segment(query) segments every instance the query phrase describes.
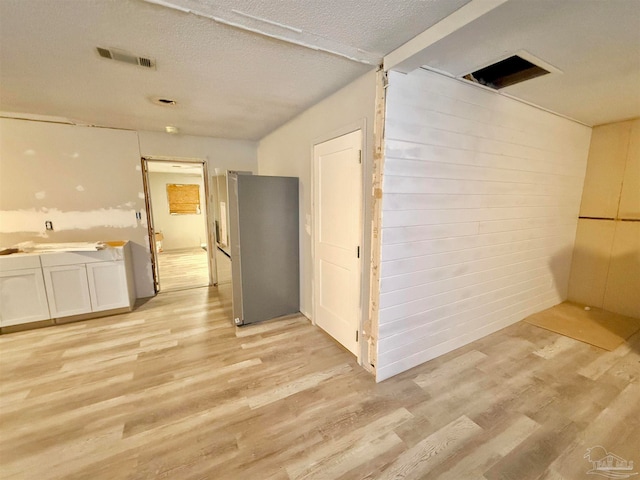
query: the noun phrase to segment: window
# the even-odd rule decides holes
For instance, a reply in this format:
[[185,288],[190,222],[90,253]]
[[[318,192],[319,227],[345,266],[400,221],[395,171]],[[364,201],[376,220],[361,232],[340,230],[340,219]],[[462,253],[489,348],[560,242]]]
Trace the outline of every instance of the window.
[[167,184],[167,196],[170,214],[201,214],[200,201],[200,187],[196,184]]

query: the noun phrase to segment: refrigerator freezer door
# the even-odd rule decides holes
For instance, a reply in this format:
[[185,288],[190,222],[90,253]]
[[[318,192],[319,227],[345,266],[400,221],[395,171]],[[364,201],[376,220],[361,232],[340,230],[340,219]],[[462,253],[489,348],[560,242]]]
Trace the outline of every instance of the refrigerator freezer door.
[[238,175],[228,172],[227,177],[228,207],[229,211],[229,247],[231,258],[232,282],[232,311],[234,323],[240,326],[243,322],[242,299],[242,277],[240,251],[239,222],[238,199]]
[[[235,207],[237,214],[237,232],[233,232],[236,226],[232,220],[230,231],[232,246],[232,261],[234,296],[234,319],[239,318],[239,324],[253,323],[289,314],[299,312],[299,238],[298,179],[290,177],[252,176],[238,175],[233,182],[237,192],[237,206],[233,205],[230,194],[230,211]],[[239,241],[234,255],[233,239],[235,235]],[[236,300],[241,303],[236,310]],[[239,271],[239,279],[235,276]]]

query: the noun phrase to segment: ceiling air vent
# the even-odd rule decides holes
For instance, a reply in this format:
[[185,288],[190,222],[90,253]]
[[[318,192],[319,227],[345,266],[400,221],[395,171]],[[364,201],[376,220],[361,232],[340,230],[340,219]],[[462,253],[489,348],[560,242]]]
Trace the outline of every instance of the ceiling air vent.
[[551,73],[550,70],[545,69],[518,55],[514,55],[505,59],[485,67],[463,76],[464,79],[490,87],[497,90],[544,75]]
[[155,61],[151,59],[144,57],[137,56],[124,51],[112,49],[108,49],[97,47],[98,54],[103,58],[110,59],[130,64],[153,69],[155,68]]

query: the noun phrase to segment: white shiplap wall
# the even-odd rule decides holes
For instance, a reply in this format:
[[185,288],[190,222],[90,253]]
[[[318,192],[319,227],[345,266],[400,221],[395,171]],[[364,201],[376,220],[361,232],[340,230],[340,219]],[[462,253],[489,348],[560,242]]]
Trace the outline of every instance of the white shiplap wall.
[[377,380],[382,380],[495,331],[565,299],[591,132],[590,128],[498,94],[424,69],[406,75],[390,72],[387,96],[383,198],[381,272]]

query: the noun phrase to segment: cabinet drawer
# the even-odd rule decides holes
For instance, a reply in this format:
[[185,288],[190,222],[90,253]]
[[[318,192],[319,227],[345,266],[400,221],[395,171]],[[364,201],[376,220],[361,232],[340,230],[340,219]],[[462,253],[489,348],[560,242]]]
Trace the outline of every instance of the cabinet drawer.
[[69,265],[85,264],[99,262],[122,260],[124,259],[123,247],[116,248],[107,248],[103,250],[82,252],[53,252],[41,254],[42,267]]
[[41,267],[39,255],[31,254],[11,254],[13,255],[0,256],[0,272],[15,270],[38,268],[39,269]]

